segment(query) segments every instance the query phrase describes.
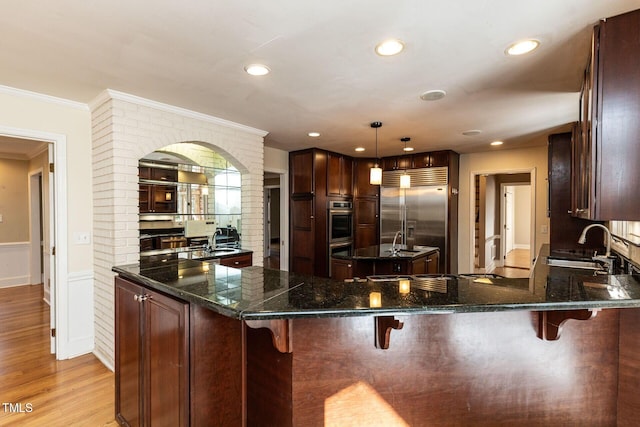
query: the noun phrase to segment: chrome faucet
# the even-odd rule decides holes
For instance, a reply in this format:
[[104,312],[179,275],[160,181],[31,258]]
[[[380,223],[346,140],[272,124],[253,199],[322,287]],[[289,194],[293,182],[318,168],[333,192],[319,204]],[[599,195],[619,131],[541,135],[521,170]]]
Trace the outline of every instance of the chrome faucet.
[[589,230],[594,227],[601,228],[606,232],[606,252],[604,256],[600,256],[594,255],[593,259],[605,262],[608,267],[608,273],[613,275],[614,271],[614,258],[611,257],[611,244],[612,236],[610,230],[605,226],[601,224],[592,224],[585,227],[582,232],[578,240],[578,244],[585,244],[586,240],[586,235]]
[[396,242],[398,237],[403,234],[402,230],[400,230],[396,232],[392,243],[391,251],[394,255],[398,253],[399,251],[400,250],[396,248]]

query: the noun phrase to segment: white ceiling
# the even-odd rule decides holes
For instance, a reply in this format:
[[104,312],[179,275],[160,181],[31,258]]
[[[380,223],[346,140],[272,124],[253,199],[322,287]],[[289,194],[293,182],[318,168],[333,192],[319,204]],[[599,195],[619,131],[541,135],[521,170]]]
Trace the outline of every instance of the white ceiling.
[[28,160],[40,154],[46,150],[49,145],[45,142],[4,136],[0,135],[0,158],[16,160]]
[[[189,0],[140,0],[125,2],[85,0],[15,0],[4,2],[0,22],[0,84],[86,103],[108,88],[211,115],[268,131],[266,145],[287,150],[316,146],[356,156],[352,149],[361,144],[367,148],[363,156],[373,156],[375,133],[368,123],[381,120],[379,155],[401,154],[401,137],[408,136],[418,151],[452,148],[462,153],[489,150],[488,141],[504,139],[504,149],[545,143],[547,134],[577,119],[580,82],[589,49],[590,29],[599,19],[640,8],[640,0],[542,0],[526,2],[519,0],[349,0],[302,1],[298,0]],[[528,57],[506,57],[503,52],[510,43],[528,37],[538,38],[543,45]],[[399,56],[383,58],[374,53],[374,45],[388,37],[403,39],[407,48]],[[268,76],[252,77],[243,72],[244,65],[262,61],[273,70]],[[430,89],[444,89],[448,96],[436,102],[421,101],[419,95]],[[461,132],[472,129],[483,130],[479,136],[466,137]],[[305,134],[312,129],[323,134],[314,140]]]

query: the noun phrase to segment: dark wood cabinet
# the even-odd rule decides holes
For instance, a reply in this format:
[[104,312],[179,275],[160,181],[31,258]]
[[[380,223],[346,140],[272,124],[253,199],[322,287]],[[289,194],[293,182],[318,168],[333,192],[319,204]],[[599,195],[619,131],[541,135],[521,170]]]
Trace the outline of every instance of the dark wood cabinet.
[[[153,426],[231,426],[242,425],[242,406],[243,378],[237,373],[242,371],[242,324],[236,320],[223,316],[201,306],[168,296],[123,278],[115,277],[115,407],[116,419],[120,425],[144,427]],[[218,357],[223,353],[230,357]]]
[[637,196],[637,184],[640,180],[640,151],[637,143],[640,137],[640,57],[637,53],[640,49],[640,9],[601,21],[594,29],[591,56],[586,70],[581,96],[579,134],[574,142],[572,165],[572,214],[582,218],[600,220],[640,220],[640,200]]
[[379,185],[374,185],[370,184],[370,169],[377,164],[379,164],[377,160],[369,158],[370,159],[354,159],[353,165],[354,185],[354,196],[357,198],[375,198],[379,197],[380,187]]
[[116,341],[116,374],[115,378],[116,398],[116,417],[121,424],[135,426],[165,425],[170,426],[189,426],[189,303],[171,298],[128,281],[116,277],[116,311],[115,315]]
[[336,196],[351,197],[353,194],[353,160],[349,157],[329,152],[327,155],[327,196]]
[[564,249],[602,248],[603,234],[601,229],[592,230],[587,236],[587,240],[585,245],[578,244],[578,239],[584,227],[588,226],[592,221],[576,217],[572,213],[572,201],[566,196],[571,193],[572,149],[576,140],[578,127],[577,123],[572,133],[568,132],[550,135],[548,139],[548,196],[549,238],[551,250]]
[[413,155],[413,167],[416,168],[439,167],[449,165],[449,160],[450,150],[443,150],[441,151],[418,153]]
[[354,248],[357,249],[379,244],[379,198],[365,198],[359,197],[354,200]]
[[398,170],[409,169],[414,168],[412,155],[404,155],[401,156],[386,157],[382,159],[382,170]]
[[167,185],[151,182],[152,181],[161,181],[169,183],[177,183],[178,179],[177,169],[173,168],[159,168],[141,165],[138,169],[138,174],[140,182],[139,187],[139,213],[177,213],[177,188],[176,184],[167,184]]
[[332,258],[331,263],[331,279],[342,281],[341,280],[352,278],[354,277],[354,272],[352,260],[348,260]]
[[290,168],[291,194],[292,196],[303,195],[309,195],[314,194],[315,186],[314,162],[315,152],[314,150],[306,150],[299,152],[294,152],[290,154]]
[[239,268],[247,267],[252,265],[252,254],[242,254],[236,256],[221,258],[220,263],[221,265],[230,267]]

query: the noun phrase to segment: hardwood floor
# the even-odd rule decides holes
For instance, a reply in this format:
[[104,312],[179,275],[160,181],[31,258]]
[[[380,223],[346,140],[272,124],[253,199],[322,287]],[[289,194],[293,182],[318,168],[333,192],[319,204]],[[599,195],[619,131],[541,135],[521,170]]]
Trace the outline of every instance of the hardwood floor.
[[[530,274],[530,251],[527,249],[515,249],[507,253],[505,260],[504,267],[498,267],[486,272],[499,275],[510,278],[527,278]],[[484,269],[477,268],[473,271],[476,273],[485,273]]]
[[263,263],[264,267],[275,269],[280,269],[280,247],[277,240],[270,243],[270,257],[265,257]]
[[102,426],[115,427],[114,412],[114,375],[93,354],[85,355],[68,360],[57,361],[50,352],[49,327],[49,306],[42,301],[43,291],[41,285],[0,288],[0,404],[0,426]]

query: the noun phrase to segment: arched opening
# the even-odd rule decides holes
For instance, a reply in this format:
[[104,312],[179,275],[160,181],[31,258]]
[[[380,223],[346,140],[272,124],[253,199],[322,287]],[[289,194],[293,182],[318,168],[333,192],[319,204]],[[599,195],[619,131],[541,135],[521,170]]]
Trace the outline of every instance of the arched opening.
[[185,248],[189,249],[214,248],[240,248],[242,232],[242,176],[239,170],[230,159],[208,144],[193,142],[183,142],[166,146],[145,155],[139,161],[139,209],[140,253],[142,262],[145,255],[154,255],[169,249]]

